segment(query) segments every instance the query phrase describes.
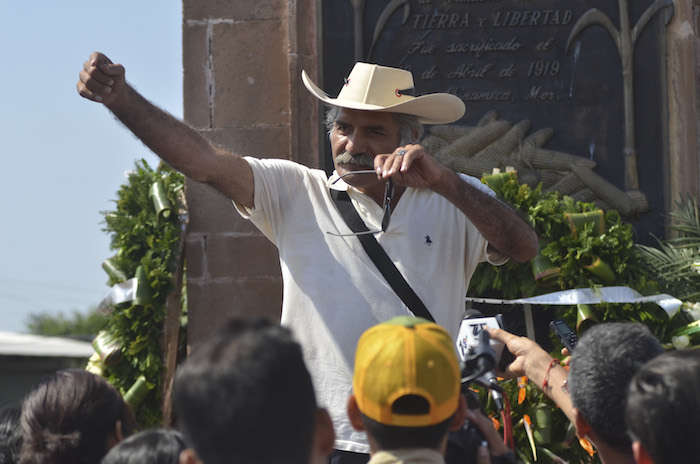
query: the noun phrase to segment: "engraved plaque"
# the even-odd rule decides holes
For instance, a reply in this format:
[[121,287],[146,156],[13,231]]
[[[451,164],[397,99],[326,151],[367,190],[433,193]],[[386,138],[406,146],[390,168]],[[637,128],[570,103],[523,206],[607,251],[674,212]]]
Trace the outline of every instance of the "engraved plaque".
[[664,175],[668,149],[665,89],[665,25],[673,13],[672,1],[634,0],[559,0],[323,0],[322,4],[323,44],[323,88],[332,95],[336,94],[356,60],[400,67],[413,72],[417,94],[448,92],[459,96],[468,107],[464,118],[455,124],[474,126],[488,111],[496,110],[498,119],[514,124],[528,120],[530,133],[547,128],[553,129],[553,135],[543,148],[565,153],[596,162],[592,171],[623,192],[636,191],[646,199],[648,207],[629,210],[625,217],[635,225],[641,242],[653,243],[648,233],[663,237]]

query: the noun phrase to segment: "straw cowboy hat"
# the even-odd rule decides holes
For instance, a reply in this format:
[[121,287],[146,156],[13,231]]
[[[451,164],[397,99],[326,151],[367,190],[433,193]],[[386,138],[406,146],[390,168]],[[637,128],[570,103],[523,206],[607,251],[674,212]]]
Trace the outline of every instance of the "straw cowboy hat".
[[415,88],[411,72],[400,69],[365,63],[357,62],[353,68],[337,98],[332,98],[311,81],[306,72],[302,70],[302,79],[307,89],[319,99],[330,105],[351,109],[410,114],[418,117],[420,122],[426,124],[445,124],[453,122],[461,118],[465,111],[465,106],[463,101],[455,95],[444,93],[436,93],[415,97],[405,94]]

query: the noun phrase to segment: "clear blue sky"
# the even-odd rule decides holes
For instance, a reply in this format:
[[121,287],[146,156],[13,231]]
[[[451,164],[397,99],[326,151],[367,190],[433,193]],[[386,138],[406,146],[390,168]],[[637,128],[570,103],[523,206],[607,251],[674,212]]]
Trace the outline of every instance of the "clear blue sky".
[[112,209],[117,190],[125,181],[124,173],[133,168],[135,160],[143,158],[154,167],[158,159],[114,119],[103,106],[81,98],[76,91],[78,73],[91,52],[98,49],[126,67],[127,80],[154,103],[179,117],[182,113],[182,8],[180,0],[123,0],[118,2],[61,0],[18,1],[0,0],[0,166],[2,170],[0,185],[0,331],[26,332],[25,323],[29,314],[45,312],[70,314],[74,311],[84,312],[97,305],[108,290],[107,277],[101,267],[102,261],[113,254],[109,247],[109,237],[103,230],[101,211]]

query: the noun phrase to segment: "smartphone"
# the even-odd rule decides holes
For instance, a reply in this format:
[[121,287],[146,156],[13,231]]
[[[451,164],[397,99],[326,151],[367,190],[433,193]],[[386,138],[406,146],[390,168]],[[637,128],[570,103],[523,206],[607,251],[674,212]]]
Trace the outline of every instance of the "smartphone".
[[553,332],[557,335],[563,345],[572,353],[578,341],[576,333],[562,320],[554,320],[550,322],[550,327]]

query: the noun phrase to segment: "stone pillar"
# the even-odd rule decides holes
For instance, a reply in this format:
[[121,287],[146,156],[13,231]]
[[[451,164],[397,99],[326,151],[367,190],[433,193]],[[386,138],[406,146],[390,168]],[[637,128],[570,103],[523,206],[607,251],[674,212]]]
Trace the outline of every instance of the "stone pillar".
[[700,104],[700,95],[697,91],[700,73],[700,42],[698,35],[700,2],[696,0],[678,0],[674,2],[675,8],[674,15],[667,29],[668,100],[669,114],[669,143],[670,161],[667,175],[669,179],[670,191],[667,197],[666,211],[672,210],[675,204],[689,194],[697,197],[700,174],[698,151],[700,147],[700,138],[698,111]]
[[[274,157],[290,159],[315,167],[320,165],[317,143],[319,135],[317,104],[304,88],[300,78],[301,69],[316,75],[316,0],[183,0],[184,119],[207,139],[233,152],[258,157]],[[188,306],[189,310],[189,344],[196,345],[231,315],[263,315],[275,319],[279,319],[282,297],[281,276],[276,248],[248,222],[240,217],[229,200],[211,188],[187,179],[186,196],[190,213],[190,221],[186,244]]]

